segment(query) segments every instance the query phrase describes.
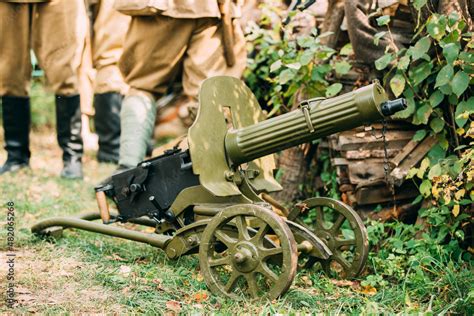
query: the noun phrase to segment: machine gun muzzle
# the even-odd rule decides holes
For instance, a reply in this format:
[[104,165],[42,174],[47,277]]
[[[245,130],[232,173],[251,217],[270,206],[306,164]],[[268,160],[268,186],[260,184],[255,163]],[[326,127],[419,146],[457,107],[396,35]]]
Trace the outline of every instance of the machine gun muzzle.
[[401,98],[390,101],[387,101],[381,104],[381,111],[384,116],[390,116],[394,114],[407,108],[407,104],[406,99],[402,98]]
[[260,122],[256,124],[238,129],[230,129],[225,136],[225,148],[229,162],[233,167],[273,153],[332,134],[375,122],[406,108],[406,99],[397,99],[389,102],[383,87],[376,82],[343,95],[329,99],[319,98],[303,101],[300,105],[300,109]]

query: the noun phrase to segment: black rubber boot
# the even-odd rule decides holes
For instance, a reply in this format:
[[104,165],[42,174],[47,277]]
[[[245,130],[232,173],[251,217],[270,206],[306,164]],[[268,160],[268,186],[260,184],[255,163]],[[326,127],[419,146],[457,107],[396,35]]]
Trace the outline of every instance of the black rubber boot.
[[99,148],[97,158],[99,162],[108,162],[117,164],[119,159],[120,137],[120,113],[122,105],[123,96],[121,94],[114,92],[99,94],[94,95],[95,116],[94,117],[95,129],[98,136]]
[[7,159],[3,166],[0,169],[0,174],[16,171],[23,168],[28,167],[30,158],[29,143],[30,117],[30,99],[27,97],[2,96],[3,114],[3,121],[5,144],[5,148],[8,154]]
[[57,139],[63,153],[63,160],[64,166],[60,177],[71,179],[79,179],[83,178],[82,166],[83,146],[83,142],[81,134],[82,123],[81,119],[80,100],[79,95],[67,96],[61,96],[57,95],[55,100],[56,104]]

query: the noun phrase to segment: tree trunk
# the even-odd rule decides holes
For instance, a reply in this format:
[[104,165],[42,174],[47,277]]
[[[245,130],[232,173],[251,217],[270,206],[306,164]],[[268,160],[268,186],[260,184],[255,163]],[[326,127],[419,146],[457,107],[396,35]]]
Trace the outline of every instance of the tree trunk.
[[290,204],[300,196],[300,187],[304,182],[308,169],[308,165],[306,160],[304,147],[298,146],[283,151],[278,159],[279,165],[279,171],[282,175],[279,181],[283,187],[282,191],[271,194],[275,199],[280,201],[285,205]]

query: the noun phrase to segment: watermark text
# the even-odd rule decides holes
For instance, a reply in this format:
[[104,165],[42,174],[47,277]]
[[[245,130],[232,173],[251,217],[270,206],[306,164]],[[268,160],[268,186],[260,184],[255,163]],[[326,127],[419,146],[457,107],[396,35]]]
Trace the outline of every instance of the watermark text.
[[5,264],[7,265],[6,285],[6,303],[7,307],[12,308],[16,302],[15,295],[15,261],[16,257],[15,250],[15,205],[13,201],[9,201],[6,206],[7,206],[6,212],[7,225],[6,224],[7,235],[6,239],[7,243],[6,260]]

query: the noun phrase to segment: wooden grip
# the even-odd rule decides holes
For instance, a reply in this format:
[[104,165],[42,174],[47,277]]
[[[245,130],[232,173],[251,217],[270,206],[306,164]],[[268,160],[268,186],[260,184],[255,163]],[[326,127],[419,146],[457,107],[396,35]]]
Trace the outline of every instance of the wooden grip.
[[106,224],[110,222],[110,217],[109,206],[106,197],[105,192],[101,191],[97,192],[96,193],[96,197],[101,218],[104,224]]

